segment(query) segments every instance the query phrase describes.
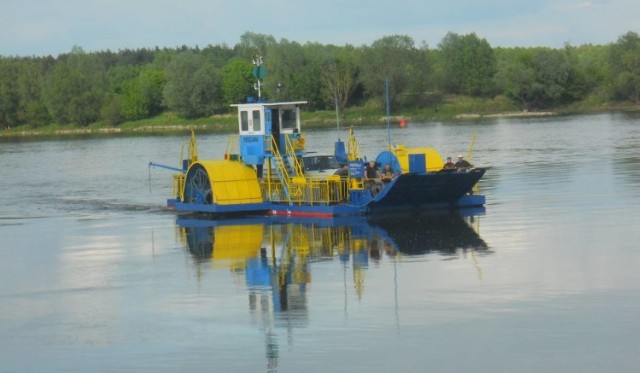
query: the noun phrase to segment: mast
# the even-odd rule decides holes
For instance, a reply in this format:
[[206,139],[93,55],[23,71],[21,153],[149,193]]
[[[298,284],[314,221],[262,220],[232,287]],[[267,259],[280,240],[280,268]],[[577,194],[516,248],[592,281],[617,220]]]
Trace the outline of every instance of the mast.
[[339,114],[338,99],[337,88],[334,87],[334,95],[335,103],[336,115],[336,119],[338,135],[338,141],[340,141],[340,129]]
[[389,89],[389,82],[388,78],[385,78],[385,85],[386,107],[386,115],[388,134],[388,148],[390,151],[391,147],[391,138],[390,117],[390,110]]
[[252,71],[253,76],[257,79],[257,83],[254,87],[258,90],[258,101],[262,100],[261,99],[261,81],[266,75],[266,70],[260,66],[263,64],[263,57],[258,54],[251,60],[255,66]]

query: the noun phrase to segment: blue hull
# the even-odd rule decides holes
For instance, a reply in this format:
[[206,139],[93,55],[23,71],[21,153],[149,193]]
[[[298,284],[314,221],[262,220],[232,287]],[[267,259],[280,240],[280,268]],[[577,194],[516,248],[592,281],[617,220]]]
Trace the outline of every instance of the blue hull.
[[485,169],[475,169],[467,173],[447,172],[404,174],[399,176],[383,188],[376,196],[372,196],[369,190],[351,191],[351,202],[336,204],[294,204],[278,203],[269,201],[255,204],[247,204],[225,205],[184,203],[174,199],[167,200],[167,205],[177,211],[193,213],[204,213],[221,215],[228,214],[250,214],[320,217],[357,215],[370,215],[393,211],[424,210],[455,208],[480,207],[485,204],[485,197],[481,195],[471,195],[472,188],[485,173]]
[[466,198],[462,201],[459,200],[471,193],[474,186],[485,173],[486,169],[475,169],[469,172],[446,172],[402,174],[386,186],[368,205],[369,212],[393,209],[426,209],[436,207],[458,207],[462,205],[484,205],[484,196],[469,196],[474,198]]

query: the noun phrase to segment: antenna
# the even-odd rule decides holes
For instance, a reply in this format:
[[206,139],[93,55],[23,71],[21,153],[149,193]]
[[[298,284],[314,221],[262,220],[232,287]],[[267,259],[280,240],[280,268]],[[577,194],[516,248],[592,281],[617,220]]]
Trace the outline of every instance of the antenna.
[[262,67],[261,66],[263,62],[263,58],[260,54],[256,54],[256,55],[252,60],[252,61],[255,66],[252,71],[253,76],[257,79],[257,83],[255,87],[258,91],[258,101],[260,101],[261,97],[261,79],[263,79],[266,75],[266,70]]
[[335,109],[336,107],[336,117],[338,136],[338,141],[340,141],[340,128],[339,115],[338,100],[337,87],[334,87]]
[[389,89],[389,79],[385,77],[385,85],[386,107],[387,122],[388,136],[388,148],[391,149],[391,138],[390,117],[390,110]]

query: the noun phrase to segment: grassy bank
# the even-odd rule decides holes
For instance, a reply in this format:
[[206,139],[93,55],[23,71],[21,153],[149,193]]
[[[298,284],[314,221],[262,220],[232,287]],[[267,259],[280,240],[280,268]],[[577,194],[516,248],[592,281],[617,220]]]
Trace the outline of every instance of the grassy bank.
[[[484,118],[507,117],[522,117],[546,115],[592,113],[614,111],[640,111],[640,106],[629,104],[613,104],[595,97],[590,97],[583,101],[549,111],[536,111],[526,112],[505,97],[500,96],[493,98],[474,98],[462,96],[447,97],[440,103],[427,108],[404,110],[400,112],[392,111],[391,120],[396,124],[402,117],[413,122],[476,120]],[[143,120],[124,122],[115,127],[99,121],[88,126],[64,125],[53,124],[36,128],[26,125],[15,128],[0,130],[0,137],[15,137],[38,136],[47,137],[89,135],[106,135],[123,134],[132,135],[181,133],[193,129],[198,132],[217,133],[232,133],[237,131],[237,117],[235,112],[203,118],[189,119],[180,118],[173,113],[167,112],[157,116]],[[379,125],[386,123],[386,111],[381,103],[369,103],[363,106],[347,108],[340,117],[341,126],[356,126]],[[336,115],[334,110],[327,111],[302,112],[302,119],[306,129],[333,128],[336,124]]]

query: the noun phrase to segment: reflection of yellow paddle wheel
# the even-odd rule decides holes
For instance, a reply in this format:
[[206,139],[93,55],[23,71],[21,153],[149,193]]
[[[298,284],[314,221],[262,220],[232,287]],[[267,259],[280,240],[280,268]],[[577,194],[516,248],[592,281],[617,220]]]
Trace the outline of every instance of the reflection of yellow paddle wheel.
[[231,271],[240,275],[244,273],[246,285],[250,288],[270,289],[279,294],[277,301],[281,304],[274,305],[274,309],[286,310],[288,301],[282,297],[291,295],[288,287],[295,287],[296,294],[312,281],[308,263],[329,259],[337,256],[345,263],[352,262],[353,284],[356,295],[361,299],[364,289],[364,275],[370,259],[378,260],[381,253],[379,239],[353,226],[332,226],[304,223],[279,224],[266,226],[262,223],[242,225],[222,225],[206,226],[194,220],[194,226],[180,229],[180,236],[184,245],[188,247],[192,255],[200,262],[212,261],[214,268],[228,267]]
[[245,226],[225,226],[216,228],[216,238],[214,243],[213,256],[212,255],[214,265],[221,266],[227,265],[231,268],[245,268],[247,260],[258,257],[264,234],[264,225],[247,225]]
[[247,260],[258,257],[264,234],[264,224],[254,224],[256,225],[232,226],[202,227],[182,228],[180,236],[184,245],[187,246],[192,255],[200,261],[208,261],[212,259],[215,267],[228,267],[234,271],[246,268]]

